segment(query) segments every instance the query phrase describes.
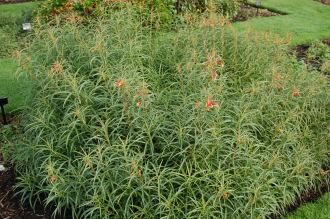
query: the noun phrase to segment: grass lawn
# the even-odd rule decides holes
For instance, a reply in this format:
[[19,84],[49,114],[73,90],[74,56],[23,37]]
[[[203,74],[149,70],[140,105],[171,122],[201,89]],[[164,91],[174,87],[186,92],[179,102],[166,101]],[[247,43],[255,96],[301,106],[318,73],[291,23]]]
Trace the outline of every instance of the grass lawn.
[[9,99],[9,103],[6,107],[6,110],[9,112],[24,106],[25,99],[26,95],[30,93],[30,89],[28,81],[22,77],[18,80],[15,74],[16,70],[16,66],[11,58],[4,58],[0,60],[0,64],[1,68],[0,75],[0,97],[8,97]]
[[25,10],[26,11],[27,11],[35,9],[37,7],[37,3],[33,2],[26,2],[28,3],[10,4],[0,5],[0,18],[5,17],[13,17],[18,18],[16,17],[21,17]]
[[329,219],[330,217],[330,193],[327,193],[321,198],[316,202],[314,203],[307,204],[301,207],[296,211],[285,218],[286,219]]
[[[292,37],[292,45],[306,43],[320,39],[330,38],[330,6],[325,5],[313,0],[261,0],[262,6],[268,8],[288,14],[282,16],[255,18],[248,21],[235,24],[238,30],[250,28],[260,31],[269,31],[280,35],[281,36],[286,37],[289,33]],[[252,3],[256,2],[253,0],[248,0]]]
[[[1,66],[0,75],[0,97],[8,97],[10,102],[6,108],[7,111],[12,111],[24,105],[25,96],[28,92],[29,88],[27,80],[23,78],[16,79],[18,78],[15,75],[16,70],[16,66],[12,59],[5,57],[6,58],[1,57],[0,60],[0,68]],[[27,12],[32,10],[37,7],[37,3],[29,2],[30,3],[12,4],[0,5],[0,27],[6,25],[13,26],[13,30],[18,27],[14,25],[21,25],[25,18]],[[0,34],[8,34],[5,29],[0,28]],[[4,42],[0,42],[0,46],[6,46]]]

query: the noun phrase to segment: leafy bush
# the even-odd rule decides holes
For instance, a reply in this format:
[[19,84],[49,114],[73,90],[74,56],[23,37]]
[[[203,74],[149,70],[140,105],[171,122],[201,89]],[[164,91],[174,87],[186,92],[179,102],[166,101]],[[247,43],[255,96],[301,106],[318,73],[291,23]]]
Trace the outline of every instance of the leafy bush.
[[321,68],[321,72],[327,75],[330,75],[330,59],[326,61],[322,64]]
[[209,1],[203,0],[139,0],[125,0],[111,1],[89,0],[77,1],[67,0],[46,0],[41,7],[41,14],[52,17],[59,14],[72,14],[72,12],[77,12],[81,15],[85,15],[102,16],[106,15],[110,12],[126,5],[135,7],[135,12],[138,13],[144,25],[160,27],[161,26],[167,27],[172,25],[177,22],[180,18],[179,14],[189,12],[193,12],[216,11],[221,15],[227,17],[231,17],[235,16],[239,8],[240,3],[246,0],[213,0]]
[[318,70],[319,70],[326,75],[329,75],[330,73],[330,47],[324,43],[320,41],[316,41],[318,42],[314,42],[308,49],[307,54],[308,61],[309,60],[315,64],[316,64]]
[[319,63],[323,63],[330,59],[330,47],[327,45],[319,41],[314,43],[309,47],[309,48],[307,52],[307,57],[310,59],[318,61]]
[[[21,56],[22,68],[35,82],[35,91],[23,123],[25,129],[20,143],[14,147],[13,158],[20,174],[18,185],[19,193],[32,204],[45,197],[47,204],[55,203],[55,214],[65,210],[77,218],[262,218],[293,201],[298,192],[309,186],[313,186],[322,175],[321,164],[329,160],[329,149],[327,107],[329,100],[328,83],[322,75],[310,73],[288,56],[278,40],[276,46],[268,35],[257,35],[251,32],[239,34],[229,27],[221,27],[212,19],[205,20],[201,28],[185,28],[175,33],[149,32],[122,10],[111,14],[108,19],[95,21],[88,25],[69,23],[62,25],[46,25],[36,29],[35,38],[26,54]],[[31,59],[27,64],[26,60],[30,55]]]

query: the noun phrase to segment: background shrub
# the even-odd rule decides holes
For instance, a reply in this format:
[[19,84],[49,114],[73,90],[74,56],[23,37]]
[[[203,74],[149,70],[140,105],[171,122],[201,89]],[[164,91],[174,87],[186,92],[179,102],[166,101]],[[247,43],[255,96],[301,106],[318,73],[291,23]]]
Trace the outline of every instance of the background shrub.
[[319,74],[310,73],[286,54],[281,42],[266,35],[257,35],[251,32],[239,34],[232,29],[212,24],[219,23],[211,19],[204,20],[199,28],[185,28],[177,32],[150,32],[132,19],[127,12],[117,11],[104,20],[100,19],[85,26],[73,23],[46,25],[36,29],[35,38],[26,52],[20,58],[22,69],[35,83],[33,97],[23,124],[24,132],[20,142],[11,149],[19,174],[18,191],[25,199],[33,203],[44,198],[47,204],[54,203],[56,213],[66,210],[77,218],[262,218],[294,200],[295,196],[305,188],[314,185],[322,176],[322,164],[329,160],[329,121],[327,117],[329,101],[328,82]]
[[324,43],[320,41],[319,41],[312,43],[310,47],[308,48],[307,53],[307,58],[310,62],[314,63],[314,66],[313,67],[319,70],[326,75],[330,75],[330,47]]
[[46,0],[41,7],[41,12],[44,16],[52,18],[54,15],[65,14],[72,14],[72,12],[76,12],[81,15],[100,16],[106,15],[110,12],[124,6],[132,6],[143,22],[143,26],[164,27],[170,27],[174,24],[180,21],[180,15],[188,12],[201,13],[207,11],[211,11],[216,12],[220,15],[229,18],[234,17],[238,11],[240,4],[246,0],[192,0],[140,0],[127,0],[111,1],[89,0],[78,1],[66,0]]

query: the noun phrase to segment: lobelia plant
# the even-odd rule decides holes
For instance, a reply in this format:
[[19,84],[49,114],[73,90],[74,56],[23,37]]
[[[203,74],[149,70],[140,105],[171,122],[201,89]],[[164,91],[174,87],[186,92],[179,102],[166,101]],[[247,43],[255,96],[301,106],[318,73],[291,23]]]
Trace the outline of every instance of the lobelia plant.
[[240,34],[224,21],[211,17],[205,19],[199,25],[187,27],[175,32],[150,31],[142,26],[128,10],[117,10],[104,19],[92,20],[89,24],[69,23],[38,24],[36,20],[34,37],[30,46],[20,55],[21,73],[29,75],[35,86],[27,113],[23,121],[24,133],[13,149],[12,156],[16,164],[19,175],[17,187],[19,194],[32,205],[39,200],[54,206],[54,215],[66,212],[78,218],[264,218],[269,214],[278,211],[293,201],[298,193],[310,186],[315,186],[322,177],[322,166],[329,158],[329,150],[327,106],[329,102],[328,82],[323,76],[309,72],[287,55],[282,42],[267,35],[250,32]]

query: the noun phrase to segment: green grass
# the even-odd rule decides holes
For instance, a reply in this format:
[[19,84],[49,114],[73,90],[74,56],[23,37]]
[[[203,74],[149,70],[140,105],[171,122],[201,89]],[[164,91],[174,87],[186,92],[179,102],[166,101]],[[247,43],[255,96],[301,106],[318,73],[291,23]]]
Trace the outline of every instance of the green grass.
[[[330,38],[330,7],[312,0],[262,0],[262,6],[268,8],[288,14],[287,15],[263,18],[254,18],[246,22],[241,22],[234,25],[240,30],[251,27],[253,29],[260,31],[269,31],[278,34],[283,37],[286,37],[289,33],[292,37],[291,45],[295,45],[303,43],[307,43],[319,39]],[[248,0],[252,3],[256,1]]]
[[10,4],[0,5],[0,16],[7,16],[18,17],[22,15],[22,11],[23,12],[27,10],[31,10],[36,9],[36,8],[38,4],[35,2],[29,2],[25,3],[15,4]]
[[27,79],[22,77],[18,79],[17,78],[15,74],[17,67],[13,60],[9,58],[2,58],[4,59],[0,59],[0,64],[1,68],[0,75],[0,97],[8,97],[9,99],[9,103],[7,107],[6,105],[6,110],[9,112],[24,106],[25,102],[25,99],[26,95],[30,92],[29,87],[30,87],[28,82]]
[[307,204],[303,206],[293,213],[289,215],[286,219],[329,219],[330,217],[330,193],[327,193],[321,198],[316,202],[314,203]]
[[[17,67],[13,60],[12,60],[7,53],[5,56],[9,56],[4,58],[0,48],[0,64],[1,68],[0,73],[0,97],[8,97],[10,102],[6,108],[7,111],[12,111],[24,106],[25,95],[29,89],[29,86],[26,78],[19,78],[18,80],[15,74]],[[12,34],[16,34],[16,30],[17,32],[20,27],[22,21],[23,23],[30,13],[27,12],[30,12],[36,8],[38,4],[34,2],[27,3],[15,4],[0,5],[0,34],[2,40],[5,39],[9,40],[0,42],[0,45],[8,49],[14,43],[16,43],[16,39],[12,39]],[[9,31],[7,27],[12,27],[13,33]],[[9,42],[11,45],[8,45]]]

